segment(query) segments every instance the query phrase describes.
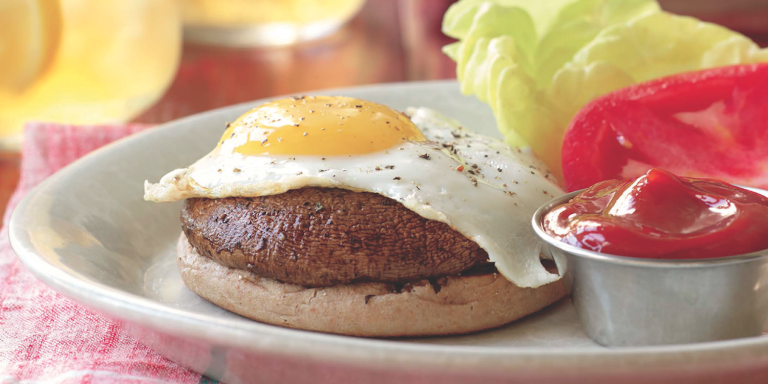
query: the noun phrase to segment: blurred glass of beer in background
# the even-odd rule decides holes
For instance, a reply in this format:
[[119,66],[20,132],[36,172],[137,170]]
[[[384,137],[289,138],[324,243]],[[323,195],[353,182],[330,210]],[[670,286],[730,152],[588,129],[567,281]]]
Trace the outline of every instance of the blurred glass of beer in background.
[[365,0],[181,0],[183,14],[185,38],[191,41],[208,44],[230,46],[268,46],[285,45],[320,38],[333,32],[343,25],[359,11]]
[[176,0],[0,0],[0,150],[17,149],[23,122],[32,120],[79,124],[122,122],[131,119],[156,101],[172,80],[178,65],[181,46],[181,25]]

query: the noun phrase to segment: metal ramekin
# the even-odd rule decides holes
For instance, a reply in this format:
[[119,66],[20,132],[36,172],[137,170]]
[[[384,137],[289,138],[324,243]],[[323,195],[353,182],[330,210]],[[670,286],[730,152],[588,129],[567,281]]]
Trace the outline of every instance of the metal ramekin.
[[[565,244],[547,234],[541,226],[544,215],[555,207],[568,201],[582,191],[576,191],[552,200],[537,210],[532,219],[533,228],[539,237],[548,244],[551,253],[567,258],[566,282],[571,286],[571,297],[583,327],[589,337],[604,346],[633,346],[692,343],[756,336],[763,334],[768,316],[768,250],[727,257],[690,260],[665,260],[624,257],[600,253]],[[765,196],[768,192],[749,188]]]

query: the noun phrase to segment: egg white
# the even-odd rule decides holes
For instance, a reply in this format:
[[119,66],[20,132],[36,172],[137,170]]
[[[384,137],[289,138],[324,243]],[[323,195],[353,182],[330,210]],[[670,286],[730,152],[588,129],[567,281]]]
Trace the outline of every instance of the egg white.
[[[535,210],[550,199],[564,194],[542,163],[524,151],[509,148],[502,141],[471,132],[455,121],[427,108],[409,108],[407,113],[426,138],[428,142],[408,142],[381,152],[363,155],[325,156],[285,156],[281,155],[245,156],[233,151],[248,140],[247,132],[238,130],[218,148],[189,167],[172,171],[155,184],[145,182],[145,200],[159,202],[169,202],[195,197],[218,198],[237,196],[260,196],[276,194],[304,187],[330,187],[372,192],[394,199],[425,218],[444,222],[482,247],[501,274],[516,285],[523,287],[537,287],[560,279],[559,275],[549,273],[540,263],[541,243],[532,231],[530,220]],[[564,260],[555,258],[560,274],[566,269]]]

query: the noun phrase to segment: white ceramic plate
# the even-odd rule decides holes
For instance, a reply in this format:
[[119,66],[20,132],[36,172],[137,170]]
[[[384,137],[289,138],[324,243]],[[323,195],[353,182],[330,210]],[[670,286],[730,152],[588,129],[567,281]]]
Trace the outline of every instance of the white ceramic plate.
[[[680,346],[610,349],[597,346],[584,335],[568,299],[534,315],[500,329],[466,336],[395,340],[364,339],[286,329],[251,321],[223,310],[203,300],[185,288],[176,270],[173,247],[180,232],[178,204],[155,204],[142,201],[144,179],[156,181],[169,170],[190,164],[213,148],[225,124],[262,100],[188,117],[120,141],[90,154],[45,181],[24,199],[13,214],[10,225],[11,244],[22,260],[38,278],[68,297],[116,319],[145,344],[176,361],[212,377],[232,383],[253,381],[266,382],[450,382],[482,380],[486,382],[550,382],[556,380],[588,382],[713,382],[717,380],[767,382],[768,374],[768,338],[755,338]],[[461,121],[467,127],[499,137],[489,108],[473,98],[461,97],[456,82],[429,82],[370,86],[313,93],[354,96],[402,109],[408,106],[429,106]]]

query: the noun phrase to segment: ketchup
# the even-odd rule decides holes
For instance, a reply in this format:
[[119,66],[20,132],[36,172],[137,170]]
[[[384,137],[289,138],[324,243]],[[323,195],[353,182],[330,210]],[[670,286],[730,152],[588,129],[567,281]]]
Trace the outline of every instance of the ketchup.
[[607,254],[644,258],[667,259],[692,259],[724,257],[768,249],[768,197],[719,181],[708,179],[682,178],[660,169],[652,169],[634,181],[613,180],[600,182],[587,189],[566,203],[554,208],[543,218],[543,227],[548,234],[567,244]]

